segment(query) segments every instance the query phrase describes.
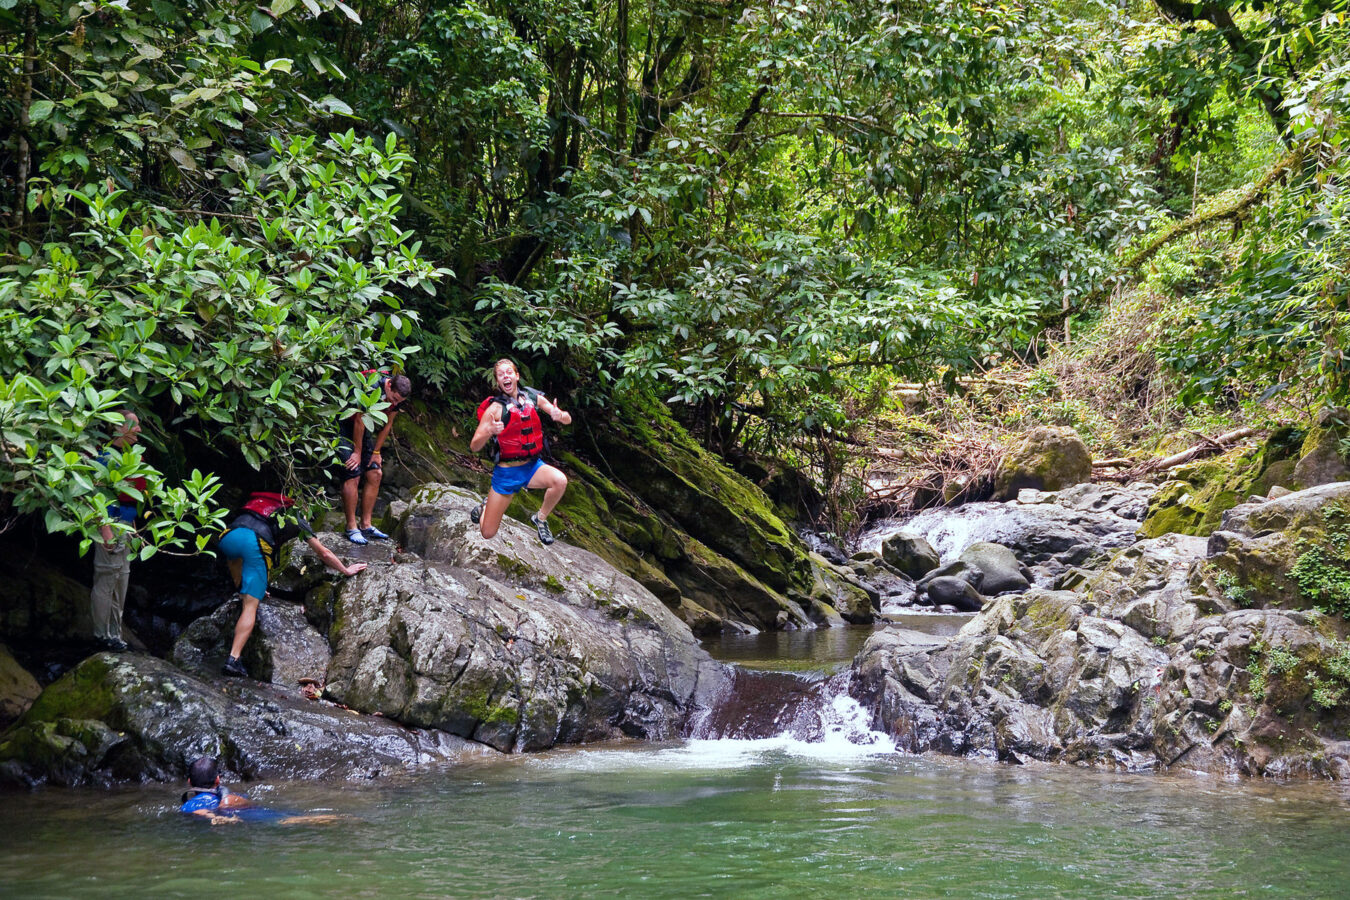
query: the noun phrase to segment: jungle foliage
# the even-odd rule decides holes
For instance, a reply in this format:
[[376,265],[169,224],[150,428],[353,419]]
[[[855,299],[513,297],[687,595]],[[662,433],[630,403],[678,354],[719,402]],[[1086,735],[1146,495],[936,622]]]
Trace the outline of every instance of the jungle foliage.
[[[481,393],[483,371],[508,348],[520,355],[532,381],[598,407],[636,393],[671,402],[710,447],[792,448],[844,435],[873,408],[890,380],[944,378],[1039,352],[1044,337],[1092,314],[1115,283],[1122,249],[1213,195],[1255,179],[1290,147],[1310,145],[1309,162],[1244,212],[1241,251],[1193,300],[1199,311],[1171,360],[1199,396],[1275,388],[1313,373],[1328,396],[1345,397],[1344,168],[1345,0],[1093,3],[663,0],[368,0],[279,0],[263,5],[226,0],[0,0],[4,88],[0,103],[0,250],[0,449],[7,458],[0,494],[14,511],[52,510],[49,527],[88,535],[99,510],[89,463],[122,405],[148,416],[162,456],[183,453],[170,434],[237,454],[254,466],[327,460],[333,418],[363,409],[378,423],[382,412],[360,369],[397,365],[446,396]],[[212,517],[210,474],[177,486],[151,479],[186,531]],[[170,528],[151,542],[168,545],[186,534]]]

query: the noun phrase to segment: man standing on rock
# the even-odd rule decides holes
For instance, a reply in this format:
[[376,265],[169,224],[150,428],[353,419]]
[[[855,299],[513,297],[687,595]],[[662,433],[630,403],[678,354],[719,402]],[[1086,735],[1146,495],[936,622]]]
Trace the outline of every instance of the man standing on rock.
[[[91,593],[91,613],[95,643],[102,649],[115,652],[124,652],[129,648],[122,636],[122,617],[129,584],[131,547],[129,532],[114,533],[111,521],[100,527],[101,541],[95,541],[93,583]],[[137,442],[141,429],[139,417],[129,410],[122,410],[123,421],[115,430],[110,447],[123,452]],[[138,511],[138,498],[119,491],[118,500],[107,508],[108,518],[133,530]],[[139,492],[145,491],[146,481],[142,476],[129,479],[133,488]],[[110,450],[98,456],[98,462],[106,468],[111,460]]]
[[567,488],[567,478],[561,470],[542,462],[544,441],[540,411],[546,413],[555,421],[564,425],[571,424],[572,417],[534,389],[520,385],[518,371],[512,360],[502,359],[495,364],[494,373],[499,393],[479,406],[479,423],[470,443],[470,449],[477,453],[491,443],[495,446],[491,489],[486,499],[471,512],[471,520],[479,525],[482,537],[489,539],[495,536],[514,494],[525,488],[545,490],[539,513],[530,517],[541,541],[547,546],[555,540],[546,521]]
[[[339,427],[338,455],[341,465],[338,470],[342,500],[346,519],[346,537],[353,543],[364,545],[371,539],[387,540],[389,536],[372,524],[373,507],[377,498],[382,478],[382,448],[392,430],[395,418],[412,391],[410,379],[404,375],[379,375],[376,383],[388,405],[386,423],[374,437],[365,430],[363,417],[359,412],[342,421]],[[358,498],[360,502],[360,525],[357,518]]]
[[255,625],[258,605],[266,593],[271,569],[279,561],[281,546],[303,532],[307,542],[327,566],[346,576],[354,575],[367,568],[365,563],[346,565],[316,537],[310,524],[302,517],[296,516],[294,521],[284,526],[279,521],[280,514],[295,503],[290,497],[280,493],[254,492],[220,538],[219,545],[239,592],[242,606],[229,655],[222,668],[223,675],[238,677],[249,677],[240,657]]

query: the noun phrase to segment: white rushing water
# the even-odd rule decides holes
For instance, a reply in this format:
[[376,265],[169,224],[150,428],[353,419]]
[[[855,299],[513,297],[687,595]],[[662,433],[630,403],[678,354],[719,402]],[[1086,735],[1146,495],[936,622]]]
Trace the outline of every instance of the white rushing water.
[[[754,767],[770,759],[790,759],[832,764],[844,764],[899,752],[892,737],[871,729],[869,712],[843,690],[842,679],[820,684],[819,703],[796,711],[780,724],[781,732],[765,738],[694,738],[661,749],[585,749],[562,751],[537,758],[533,763],[548,768],[581,771],[668,770],[715,770]],[[804,727],[803,719],[814,719]]]

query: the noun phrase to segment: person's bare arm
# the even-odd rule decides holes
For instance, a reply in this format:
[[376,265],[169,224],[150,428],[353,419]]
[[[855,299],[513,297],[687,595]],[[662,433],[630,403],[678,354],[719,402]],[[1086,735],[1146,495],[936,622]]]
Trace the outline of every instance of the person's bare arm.
[[572,419],[571,415],[554,404],[540,393],[536,401],[538,408],[549,415],[553,420],[563,425],[567,425],[571,423]]
[[474,452],[481,451],[490,439],[501,433],[505,427],[501,420],[501,408],[499,404],[493,403],[488,408],[479,423],[470,441],[470,449]]
[[367,564],[359,563],[348,566],[339,558],[316,537],[307,537],[307,542],[315,551],[327,566],[346,576],[354,575],[367,568]]

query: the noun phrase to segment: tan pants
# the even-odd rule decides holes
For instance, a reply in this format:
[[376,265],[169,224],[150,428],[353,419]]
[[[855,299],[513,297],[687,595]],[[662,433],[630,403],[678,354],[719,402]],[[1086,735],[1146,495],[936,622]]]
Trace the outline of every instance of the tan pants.
[[95,639],[120,640],[122,636],[122,616],[128,588],[130,568],[130,553],[124,542],[116,542],[112,551],[106,550],[101,542],[95,541],[94,577],[91,595],[91,614]]

